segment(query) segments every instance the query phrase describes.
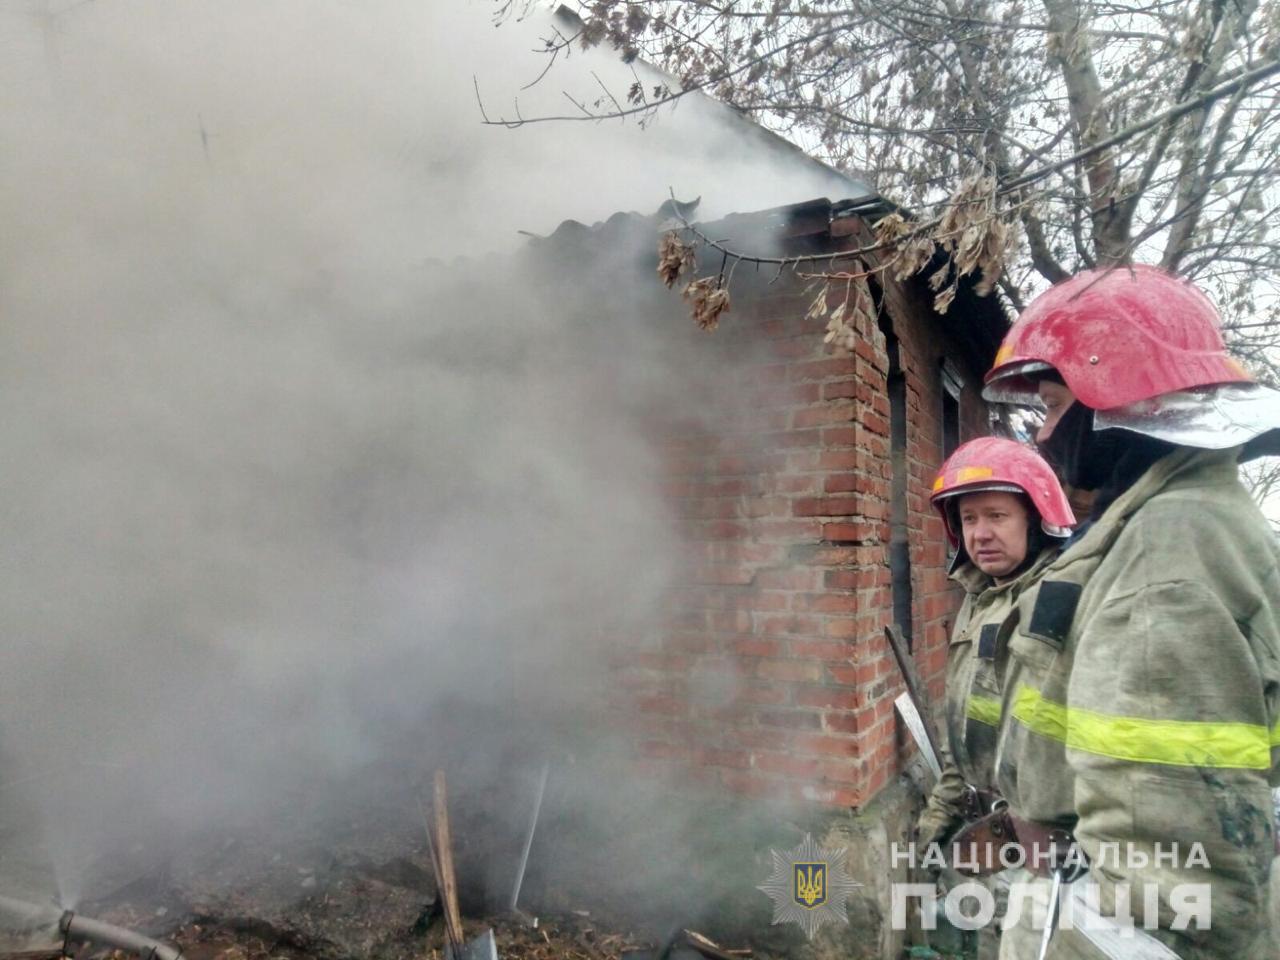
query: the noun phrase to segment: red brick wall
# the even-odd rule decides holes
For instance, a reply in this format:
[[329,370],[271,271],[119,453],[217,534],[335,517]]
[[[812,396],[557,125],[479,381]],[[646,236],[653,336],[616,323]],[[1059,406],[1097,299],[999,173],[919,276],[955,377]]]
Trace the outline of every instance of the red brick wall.
[[[665,631],[619,657],[618,677],[645,762],[676,763],[736,791],[839,805],[862,805],[897,772],[902,761],[892,702],[902,686],[881,631],[893,619],[888,555],[891,483],[890,425],[885,338],[874,325],[861,330],[853,356],[833,356],[822,342],[825,322],[805,320],[808,299],[797,280],[735,288],[733,311],[706,343],[718,403],[687,424],[665,424],[653,439],[663,453],[665,491],[678,515],[689,556],[687,575],[673,593]],[[963,318],[938,318],[920,293],[891,286],[885,296],[907,382],[910,552],[913,577],[915,656],[935,696],[941,696],[947,637],[958,597],[946,580],[943,531],[927,500],[941,457],[941,357],[951,355],[967,380],[961,406],[965,438],[985,432],[985,409],[946,332],[948,322],[962,328]]]

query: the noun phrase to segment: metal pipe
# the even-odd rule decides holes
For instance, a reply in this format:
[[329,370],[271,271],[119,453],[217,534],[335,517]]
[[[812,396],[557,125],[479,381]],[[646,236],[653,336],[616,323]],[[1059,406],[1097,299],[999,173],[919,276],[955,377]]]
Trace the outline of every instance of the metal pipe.
[[60,926],[68,940],[83,940],[102,944],[131,952],[152,960],[179,960],[181,952],[178,948],[130,930],[69,912],[63,917]]
[[179,960],[181,952],[178,948],[122,927],[78,915],[71,911],[63,911],[50,904],[42,905],[0,896],[0,918],[12,921],[23,928],[55,924],[66,940],[82,940],[104,945],[138,954],[147,960]]

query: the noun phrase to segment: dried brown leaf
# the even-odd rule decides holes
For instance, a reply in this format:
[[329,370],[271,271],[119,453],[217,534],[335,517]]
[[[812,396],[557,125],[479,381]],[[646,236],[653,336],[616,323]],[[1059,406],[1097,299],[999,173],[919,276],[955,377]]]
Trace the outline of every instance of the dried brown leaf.
[[946,314],[957,293],[957,284],[953,283],[935,296],[934,303],[934,309],[941,314]]
[[691,304],[691,315],[701,330],[712,331],[716,329],[721,315],[729,311],[731,304],[728,290],[721,286],[719,277],[706,277],[692,281],[685,286],[682,295]]
[[659,260],[657,272],[668,288],[672,288],[682,274],[696,270],[696,259],[694,246],[683,241],[676,231],[669,231],[660,238],[658,250]]

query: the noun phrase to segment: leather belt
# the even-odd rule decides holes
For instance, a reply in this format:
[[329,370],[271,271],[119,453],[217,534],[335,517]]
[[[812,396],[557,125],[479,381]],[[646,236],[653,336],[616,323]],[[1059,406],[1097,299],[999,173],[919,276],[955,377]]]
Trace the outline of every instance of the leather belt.
[[962,873],[974,876],[986,876],[1012,866],[1023,866],[1039,876],[1050,877],[1056,869],[1069,865],[1075,860],[1080,867],[1084,867],[1084,857],[1078,850],[1071,832],[1063,828],[1024,819],[1011,813],[1004,799],[997,796],[989,803],[989,812],[966,824],[952,839],[949,860],[952,867]]

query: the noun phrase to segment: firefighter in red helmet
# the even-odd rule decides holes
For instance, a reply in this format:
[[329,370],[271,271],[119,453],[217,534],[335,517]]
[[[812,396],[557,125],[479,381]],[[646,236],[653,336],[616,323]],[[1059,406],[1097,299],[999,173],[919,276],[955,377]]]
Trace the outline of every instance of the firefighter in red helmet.
[[[1271,788],[1280,783],[1280,551],[1265,519],[1238,478],[1238,462],[1272,448],[1280,434],[1280,394],[1255,382],[1225,351],[1216,310],[1196,287],[1154,268],[1090,270],[1050,289],[1032,302],[1008,334],[986,379],[988,400],[1042,403],[1047,413],[1036,442],[1070,485],[1098,492],[1090,516],[1020,601],[1019,622],[1010,639],[996,777],[1022,846],[1060,851],[1074,837],[1070,867],[1057,854],[1033,865],[1048,873],[1023,892],[1047,909],[1024,914],[1004,935],[1002,958],[1151,956],[1231,959],[1277,957],[1267,915],[1275,830]],[[1127,916],[1133,925],[1118,948],[1108,937]]]
[[[935,785],[916,827],[920,844],[944,843],[964,824],[990,814],[994,796],[994,759],[1001,704],[1000,679],[1008,635],[1016,621],[1017,599],[1058,553],[1076,520],[1052,469],[1032,448],[1012,440],[988,437],[965,442],[943,465],[933,485],[931,502],[941,515],[950,545],[957,552],[949,575],[964,588],[966,596],[954,623],[947,661],[945,720],[941,745],[942,776]],[[998,944],[993,932],[980,934],[979,958],[994,957]]]

